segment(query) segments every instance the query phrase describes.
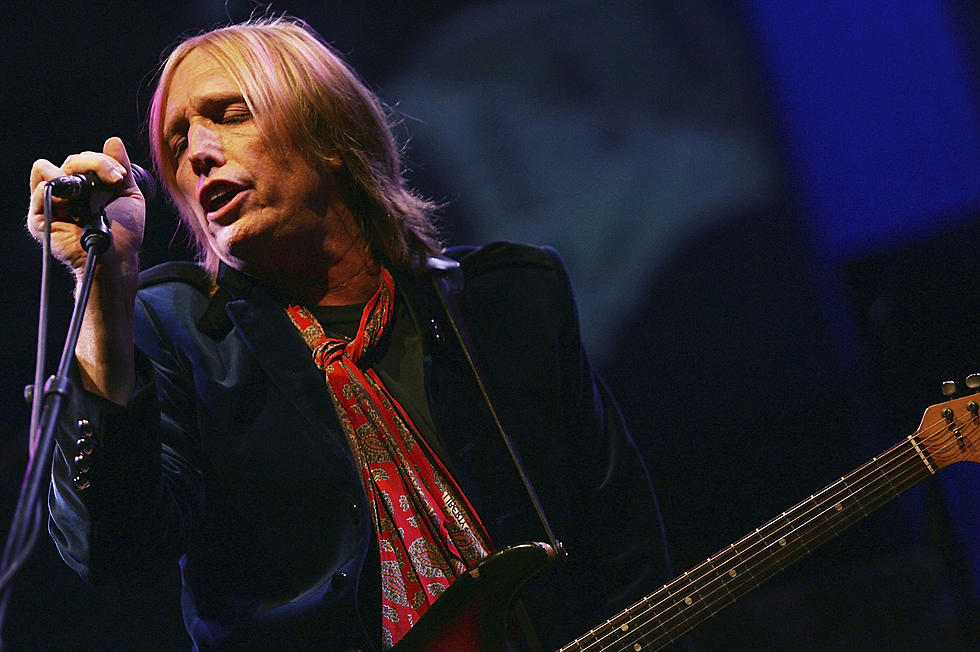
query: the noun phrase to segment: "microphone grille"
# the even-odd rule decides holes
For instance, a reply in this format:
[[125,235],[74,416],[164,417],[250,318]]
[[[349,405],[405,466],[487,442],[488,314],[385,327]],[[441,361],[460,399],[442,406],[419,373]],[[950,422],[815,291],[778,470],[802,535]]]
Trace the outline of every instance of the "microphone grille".
[[155,176],[151,172],[133,163],[131,167],[135,182],[147,201],[154,199],[158,193],[158,188]]

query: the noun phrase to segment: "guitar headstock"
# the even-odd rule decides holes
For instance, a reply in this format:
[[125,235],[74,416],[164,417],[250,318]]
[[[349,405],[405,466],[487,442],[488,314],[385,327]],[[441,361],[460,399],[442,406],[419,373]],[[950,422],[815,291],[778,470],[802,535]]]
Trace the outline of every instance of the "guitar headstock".
[[[965,396],[951,399],[927,408],[915,435],[919,443],[939,469],[961,461],[970,461],[980,463],[980,392]],[[980,376],[974,374],[967,379],[966,384],[972,389],[980,389]],[[955,384],[947,380],[943,385],[943,393],[949,396],[955,391]]]

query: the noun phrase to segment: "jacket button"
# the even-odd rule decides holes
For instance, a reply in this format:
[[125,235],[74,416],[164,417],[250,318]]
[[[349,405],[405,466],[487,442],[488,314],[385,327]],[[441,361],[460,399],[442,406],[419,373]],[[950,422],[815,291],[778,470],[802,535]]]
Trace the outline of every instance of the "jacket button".
[[441,344],[443,339],[440,322],[433,318],[429,318],[429,325],[433,338],[435,342]]
[[337,571],[333,576],[333,583],[338,587],[342,587],[347,583],[348,579],[348,574],[343,571]]
[[87,437],[91,436],[95,432],[89,420],[87,419],[80,419],[77,423],[77,427],[79,432],[83,437]]
[[74,457],[75,469],[77,474],[83,475],[89,472],[90,468],[89,464],[87,460],[86,456],[79,454]]
[[351,516],[355,523],[360,522],[361,514],[360,510],[360,506],[356,503],[351,503],[350,510]]
[[72,482],[78,490],[83,491],[87,489],[91,486],[91,482],[87,478],[82,475],[78,475],[73,478]]
[[90,456],[94,451],[95,445],[93,439],[85,437],[77,439],[76,444],[76,448],[79,454],[83,456]]

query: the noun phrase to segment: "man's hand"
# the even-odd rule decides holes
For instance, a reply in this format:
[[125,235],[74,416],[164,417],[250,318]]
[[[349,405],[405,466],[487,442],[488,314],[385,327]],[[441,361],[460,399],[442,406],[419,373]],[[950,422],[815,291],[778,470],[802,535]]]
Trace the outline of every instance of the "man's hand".
[[[43,199],[45,182],[64,175],[94,173],[116,197],[105,206],[112,236],[112,246],[99,259],[75,354],[84,388],[123,405],[128,402],[135,384],[135,368],[133,344],[133,313],[139,273],[138,260],[143,238],[145,218],[145,200],[134,180],[128,155],[121,139],[113,137],[106,141],[102,153],[84,152],[69,156],[59,168],[43,158],[34,163],[30,177],[31,201],[27,224],[29,232],[37,239],[44,237]],[[74,271],[77,279],[83,274],[87,254],[80,245],[81,227],[70,222],[58,221],[52,223],[52,253]],[[69,201],[53,198],[52,209],[56,217],[69,218]]]
[[[138,257],[143,238],[145,215],[145,201],[134,180],[128,155],[121,139],[114,137],[106,141],[102,153],[84,152],[68,156],[59,168],[46,159],[40,159],[33,164],[30,177],[31,198],[27,226],[30,233],[39,241],[43,236],[43,199],[45,182],[63,175],[93,173],[117,196],[105,207],[112,235],[112,247],[100,258],[103,271],[133,278],[138,272]],[[71,222],[57,221],[52,224],[52,253],[78,275],[84,268],[86,254],[80,243],[81,228]],[[52,209],[56,217],[68,218],[69,201],[53,197]]]

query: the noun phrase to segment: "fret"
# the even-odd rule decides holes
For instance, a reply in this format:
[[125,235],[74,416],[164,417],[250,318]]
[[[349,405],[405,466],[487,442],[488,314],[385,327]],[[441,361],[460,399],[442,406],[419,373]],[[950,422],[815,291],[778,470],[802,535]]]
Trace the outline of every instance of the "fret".
[[817,515],[826,526],[826,530],[830,533],[830,538],[836,537],[839,533],[835,523],[835,516],[843,511],[844,507],[842,501],[831,500],[821,503],[816,495],[811,495],[808,501],[812,504]]
[[[771,562],[778,566],[780,570],[785,570],[785,566],[783,566],[781,558],[776,552],[787,545],[787,537],[780,537],[777,541],[778,549],[771,546],[769,541],[767,541],[759,528],[757,528],[754,533],[757,538],[762,542],[764,551],[768,556]],[[772,575],[768,575],[762,579],[768,579]],[[756,567],[761,565],[757,562]],[[762,570],[767,570],[764,566]]]
[[[702,592],[702,588],[706,588],[710,579],[699,572],[692,575],[692,571],[687,571],[682,576],[691,590],[688,593],[685,602],[688,606],[695,605],[700,609],[709,611],[710,615],[714,615],[715,611],[710,608],[710,600],[707,600]],[[703,564],[702,564],[691,570],[696,572]],[[699,586],[699,583],[703,583],[705,587]]]
[[764,555],[760,552],[754,565],[754,574],[759,581],[765,581],[787,568],[792,562],[788,557],[787,552],[792,552],[796,547],[790,545],[795,539],[791,530],[783,532],[783,528],[779,528],[768,538],[757,528],[756,535],[764,545]]
[[[664,622],[663,618],[665,611],[662,605],[664,601],[663,594],[670,595],[665,584],[663,587],[653,594],[642,601],[651,614],[644,615],[649,623],[649,615],[652,615],[656,623],[656,629],[652,633],[660,637],[667,635],[673,629]],[[646,634],[642,639],[646,642]]]
[[[654,606],[655,610],[655,617],[659,626],[655,633],[657,637],[655,641],[662,645],[666,644],[659,639],[667,639],[667,642],[672,642],[682,633],[693,627],[686,618],[681,607],[666,584],[655,594],[660,598]],[[678,580],[675,579],[672,584]]]
[[[858,472],[852,473],[850,477],[858,477],[864,486],[853,484],[855,500],[859,491],[861,498],[859,505],[864,513],[873,511],[902,493],[901,489],[894,483],[900,479],[898,475],[904,463],[912,459],[908,444],[904,442],[880,456],[874,458],[859,470],[863,475],[858,476]],[[909,468],[906,473],[910,472],[915,484],[920,480],[918,470],[922,468],[916,464],[914,468]]]
[[[840,480],[852,501],[858,508],[864,516],[868,516],[869,514],[864,508],[860,500],[857,499],[844,477],[841,477]],[[868,466],[868,464],[866,464],[851,474],[852,476],[858,473],[862,469]]]
[[642,650],[651,644],[648,632],[652,629],[659,630],[663,629],[663,624],[653,607],[652,607],[646,599],[627,608],[625,612],[627,616],[626,621],[629,625],[633,643],[631,647],[622,649]]
[[892,489],[892,493],[896,496],[900,495],[900,492],[896,489],[892,483],[890,478],[885,470],[881,468],[878,457],[874,457],[872,460],[879,474],[884,478],[888,485]]
[[[671,587],[680,583],[684,579],[682,575],[664,586],[662,591],[666,593],[670,603],[669,607],[661,612],[664,616],[669,609],[670,615],[664,619],[666,624],[662,631],[656,632],[657,637],[655,641],[661,646],[673,641],[710,616],[704,610],[697,607],[695,598],[686,592],[677,590],[671,591]],[[667,638],[666,642],[659,639]]]
[[[599,644],[600,642],[596,634],[596,633],[602,627],[600,626],[591,629],[581,636],[562,648],[560,652],[565,652],[573,650],[578,650],[579,652],[583,652],[589,648],[583,646],[583,644],[587,645],[591,647],[595,644]],[[591,638],[591,641],[586,641]]]
[[694,627],[697,623],[690,623],[686,621],[681,623],[669,621],[666,623],[660,619],[660,614],[655,614],[658,626],[648,631],[644,632],[639,642],[635,643],[630,649],[635,650],[657,650],[673,642],[682,635]]
[[562,647],[559,652],[585,652],[585,648],[580,645],[581,636],[573,641]]
[[[743,572],[745,576],[749,578],[755,587],[757,587],[761,585],[754,575],[751,571],[751,566],[747,565],[745,559],[736,544],[730,544],[729,549],[735,553],[739,560],[739,572]],[[741,540],[747,539],[749,537],[746,537]]]
[[655,633],[662,630],[664,626],[655,609],[646,599],[638,603],[633,605],[624,612],[627,616],[620,625],[620,629],[623,634],[622,641],[630,647],[616,648],[621,650],[634,649],[644,649],[651,644],[650,633]]
[[[627,642],[627,637],[631,634],[628,614],[624,612],[614,617],[613,619],[607,620],[603,628],[609,631],[615,638],[617,642],[621,644]],[[604,640],[601,644],[601,649],[606,649],[608,644],[612,642],[604,636]],[[614,649],[627,649],[620,646]]]
[[806,554],[810,554],[812,551],[806,544],[805,538],[799,534],[799,525],[795,525],[787,516],[787,512],[783,512],[781,516],[785,522],[789,525],[790,529],[789,533],[777,540],[776,544],[783,550],[793,550],[793,547],[787,545],[791,541],[801,546]]
[[[677,627],[671,625],[671,617],[667,617],[667,611],[674,608],[673,601],[669,599],[669,591],[665,584],[662,588],[629,607],[607,623],[610,628],[618,628],[617,637],[628,643],[632,643],[632,647],[616,648],[621,650],[634,649],[644,649],[651,644],[650,635],[661,636],[658,632],[667,632]],[[578,644],[589,635],[597,640],[593,643],[589,643],[589,649],[607,649],[596,636],[598,629],[594,629],[578,639],[574,643]],[[558,652],[570,652],[573,648],[567,645]],[[665,608],[665,602],[670,603]],[[594,646],[600,644],[600,648]]]
[[812,528],[806,534],[811,547],[815,548],[836,537],[846,529],[850,524],[848,520],[851,514],[848,507],[852,504],[846,497],[842,497],[840,492],[835,489],[840,483],[835,483],[819,494],[811,495],[810,500],[820,520],[821,524],[814,523]]
[[[561,649],[564,652],[613,649],[618,650],[632,649],[636,645],[640,645],[638,649],[642,649],[647,644],[644,637],[639,628],[645,625],[649,626],[651,617],[657,621],[657,627],[663,627],[663,623],[658,619],[655,612],[648,603],[652,596],[646,599],[636,603],[612,618],[593,628]],[[638,635],[640,642],[634,642]]]
[[731,557],[719,566],[719,561],[732,551],[726,549],[707,559],[692,570],[691,577],[696,576],[693,583],[703,601],[703,608],[713,614],[736,599],[736,591],[741,591],[740,586],[752,581],[750,577],[743,577],[739,571],[736,563],[732,563]]
[[[670,591],[669,585],[665,585],[664,589],[676,608],[677,613],[683,614],[689,606],[693,604],[693,599],[682,591],[677,591],[676,594]],[[683,580],[683,576],[679,576],[669,584],[676,584]]]
[[[718,583],[723,587],[729,598],[729,602],[734,602],[737,598],[731,589],[730,582],[738,577],[737,569],[732,568],[725,572],[721,572],[715,564],[716,557],[709,557],[707,561],[715,575]],[[723,552],[718,555],[724,554]]]

